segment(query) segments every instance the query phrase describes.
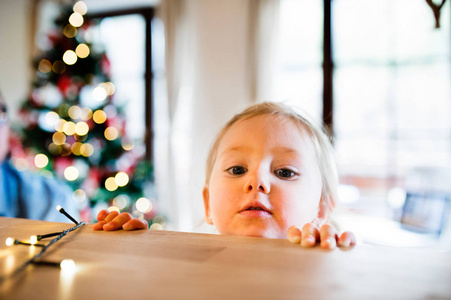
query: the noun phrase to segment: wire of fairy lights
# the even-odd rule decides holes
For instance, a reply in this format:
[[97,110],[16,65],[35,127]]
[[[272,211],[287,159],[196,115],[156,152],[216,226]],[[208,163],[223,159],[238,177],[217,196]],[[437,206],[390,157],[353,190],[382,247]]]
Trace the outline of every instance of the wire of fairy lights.
[[[57,210],[59,211],[67,217],[76,224],[74,227],[67,229],[63,231],[55,238],[45,245],[41,244],[42,248],[41,251],[26,261],[21,265],[8,275],[0,276],[0,285],[7,279],[12,278],[16,276],[24,270],[31,264],[38,263],[37,260],[43,256],[47,250],[47,249],[69,233],[85,225],[85,222],[77,222],[71,217],[58,205]],[[21,242],[17,242],[17,240],[13,240],[13,244],[21,244]],[[28,245],[34,245],[32,244],[25,244]],[[12,238],[7,238],[10,239]]]

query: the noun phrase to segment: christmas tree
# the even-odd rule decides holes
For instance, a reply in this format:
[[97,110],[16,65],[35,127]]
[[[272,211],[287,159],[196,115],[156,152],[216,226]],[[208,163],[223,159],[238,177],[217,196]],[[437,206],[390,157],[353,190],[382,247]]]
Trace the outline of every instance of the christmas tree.
[[133,141],[127,138],[125,128],[126,124],[122,107],[116,105],[114,99],[115,87],[110,78],[110,63],[101,46],[94,42],[92,29],[95,22],[84,19],[88,7],[80,0],[73,5],[61,7],[61,16],[55,20],[55,30],[48,35],[47,40],[48,47],[42,50],[34,60],[35,74],[31,91],[20,112],[23,125],[21,136],[26,153],[36,169],[43,173],[63,179],[74,189],[74,199],[80,203],[82,219],[89,222],[94,216],[90,213],[92,207],[110,207],[110,210],[129,211],[136,217],[145,217],[155,227],[161,227],[162,218],[156,215],[155,202],[152,198],[152,184],[153,179],[151,164],[144,159],[143,147],[136,147]]

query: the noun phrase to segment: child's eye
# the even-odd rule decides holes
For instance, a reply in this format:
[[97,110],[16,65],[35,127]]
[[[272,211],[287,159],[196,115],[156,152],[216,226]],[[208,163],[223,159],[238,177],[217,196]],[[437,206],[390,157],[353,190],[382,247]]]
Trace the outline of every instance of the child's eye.
[[285,169],[279,169],[274,172],[276,176],[280,177],[278,178],[288,179],[293,177],[297,175],[298,174],[292,171],[293,170]]
[[247,172],[247,169],[241,166],[235,166],[233,167],[232,167],[226,170],[229,174],[234,175],[241,175]]

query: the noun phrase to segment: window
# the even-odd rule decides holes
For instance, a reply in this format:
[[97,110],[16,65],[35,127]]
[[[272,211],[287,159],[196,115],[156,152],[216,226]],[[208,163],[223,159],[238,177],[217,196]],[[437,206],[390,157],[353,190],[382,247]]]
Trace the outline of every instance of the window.
[[[451,168],[451,97],[450,4],[446,3],[441,12],[441,29],[434,29],[435,22],[432,11],[425,1],[393,0],[333,0],[332,5],[332,38],[334,67],[334,123],[335,143],[341,183],[357,186],[361,200],[375,205],[365,205],[374,214],[390,217],[392,210],[388,203],[390,189],[396,186],[408,188],[410,176],[419,170]],[[289,101],[303,108],[315,119],[321,121],[322,95],[323,1],[282,0],[280,11],[280,52],[275,84],[278,98]]]
[[451,164],[451,100],[450,27],[449,4],[442,8],[441,29],[434,29],[435,24],[432,11],[424,1],[397,0],[393,1],[376,1],[338,0],[333,2],[333,35],[335,66],[335,78],[334,102],[336,149],[342,182],[359,186],[363,197],[385,200],[389,189],[395,186],[410,188],[407,181],[412,174],[421,169],[449,168]]

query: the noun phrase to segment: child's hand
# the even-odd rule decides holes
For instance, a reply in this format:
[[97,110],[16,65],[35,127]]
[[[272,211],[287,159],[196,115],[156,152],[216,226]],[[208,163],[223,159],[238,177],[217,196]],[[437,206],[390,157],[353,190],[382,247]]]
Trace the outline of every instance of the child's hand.
[[148,225],[147,221],[142,219],[133,219],[129,213],[124,212],[119,214],[119,213],[115,211],[109,212],[107,210],[103,210],[99,212],[97,218],[98,222],[92,226],[94,230],[100,230],[111,231],[121,229],[128,230],[132,230],[147,229]]
[[315,225],[311,223],[308,223],[303,226],[302,231],[295,226],[294,225],[289,228],[287,233],[287,237],[289,241],[296,244],[300,243],[304,247],[312,247],[320,242],[321,248],[328,249],[334,249],[337,245],[341,247],[348,247],[356,244],[356,238],[352,232],[343,232],[339,238],[335,228],[329,224],[322,225],[320,229]]

